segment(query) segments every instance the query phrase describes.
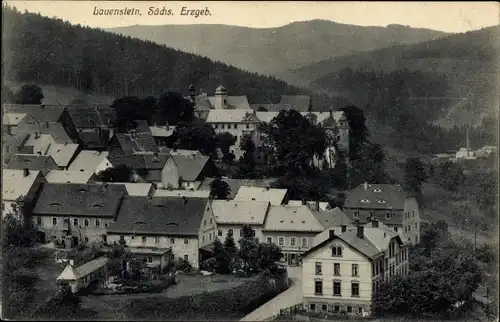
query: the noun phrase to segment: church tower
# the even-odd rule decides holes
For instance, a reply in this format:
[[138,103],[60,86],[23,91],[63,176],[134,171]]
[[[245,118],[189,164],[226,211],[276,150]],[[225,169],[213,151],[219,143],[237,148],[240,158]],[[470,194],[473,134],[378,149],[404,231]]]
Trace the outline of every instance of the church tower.
[[227,107],[227,91],[225,87],[221,85],[220,86],[216,88],[215,95],[215,109],[226,109]]

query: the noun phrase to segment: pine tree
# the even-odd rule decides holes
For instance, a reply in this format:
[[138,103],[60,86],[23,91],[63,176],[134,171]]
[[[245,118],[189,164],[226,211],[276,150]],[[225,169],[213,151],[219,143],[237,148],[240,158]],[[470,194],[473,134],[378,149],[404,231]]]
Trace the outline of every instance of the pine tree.
[[234,240],[233,236],[231,232],[228,232],[228,233],[224,242],[223,246],[224,250],[228,253],[233,259],[238,250]]

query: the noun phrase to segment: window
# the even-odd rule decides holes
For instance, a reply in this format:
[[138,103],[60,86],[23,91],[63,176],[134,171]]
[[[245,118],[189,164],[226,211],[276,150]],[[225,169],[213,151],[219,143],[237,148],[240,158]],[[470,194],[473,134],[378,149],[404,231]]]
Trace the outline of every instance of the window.
[[234,124],[233,127],[235,129],[237,129],[237,124]]
[[209,240],[213,239],[212,238],[212,233],[209,233]]
[[84,226],[88,227],[89,225],[89,220],[88,219],[84,219]]
[[217,129],[218,128],[218,124],[214,124],[214,129]]
[[347,227],[346,225],[342,225],[341,227],[341,231],[342,233],[346,231]]
[[102,238],[104,242],[107,242],[107,235],[102,235]]
[[339,313],[340,311],[340,306],[339,305],[335,305],[334,308],[334,313]]
[[413,209],[412,214],[413,218],[415,215],[415,211]]
[[405,228],[405,232],[409,231],[408,230],[406,225]]
[[204,228],[206,225],[207,221],[205,219],[204,222]]
[[135,237],[133,234],[131,237],[132,240],[136,238]]
[[408,231],[411,231],[411,225],[408,225]]
[[332,257],[338,257],[342,256],[342,250],[341,246],[333,246],[331,250],[332,252]]
[[184,255],[184,260],[188,261],[189,259],[188,255]]
[[175,238],[170,238],[170,242],[171,244],[175,244]]
[[316,262],[315,265],[315,271],[316,275],[321,275],[322,273],[322,266],[321,262]]
[[389,219],[390,217],[390,213],[386,213],[386,219]]
[[359,296],[359,283],[357,282],[352,282],[351,285],[351,295],[354,296]]
[[308,238],[306,237],[302,237],[301,242],[301,246],[304,247],[308,247]]
[[52,218],[52,223],[53,225],[57,225],[57,218]]
[[240,229],[239,231],[240,237],[243,237],[243,229]]
[[268,243],[272,243],[273,242],[273,238],[271,237],[267,237],[266,239]]
[[311,311],[315,311],[315,307],[316,309],[315,304],[310,304],[310,309]]
[[154,239],[155,244],[161,243],[160,242],[160,237],[155,236]]
[[205,236],[202,236],[202,242],[206,241],[205,240]]
[[153,260],[152,256],[149,256],[148,259],[148,263],[152,263],[153,261]]
[[341,282],[339,281],[334,281],[333,284],[333,295],[336,296],[341,296]]
[[394,228],[395,233],[396,232],[398,232],[398,227],[396,225]]
[[321,281],[315,281],[315,294],[318,295],[322,295],[323,293],[323,281],[319,280]]
[[212,224],[213,223],[213,219],[211,218],[210,217],[209,223]]
[[249,124],[246,124],[246,129],[249,129]]
[[86,244],[89,240],[88,237],[85,237],[84,240]]
[[359,212],[356,211],[356,213],[355,211],[353,217],[355,218],[359,218]]
[[358,264],[352,264],[352,276],[359,276],[358,273],[359,275],[358,268],[359,268]]
[[221,129],[224,129],[224,124],[221,124]]
[[229,235],[233,236],[233,229],[229,229],[228,232]]
[[361,315],[363,312],[363,308],[361,307],[359,307],[358,311]]
[[334,275],[339,276],[340,276],[340,263],[334,263]]
[[96,227],[100,227],[100,220],[98,219],[96,219]]
[[184,244],[188,244],[189,243],[189,239],[187,238],[184,239]]
[[78,218],[75,218],[73,221],[74,225],[77,226],[78,226],[79,223]]
[[418,227],[418,223],[415,223],[415,229],[419,228]]
[[290,240],[290,246],[296,246],[296,238],[295,237],[291,237]]
[[347,306],[347,313],[352,313],[352,306]]
[[285,244],[285,238],[283,237],[278,237],[278,245],[280,246],[284,246]]
[[123,241],[125,240],[124,236],[120,236],[120,240]]
[[146,243],[147,239],[144,235],[142,238],[142,243]]
[[40,225],[42,224],[42,220],[41,217],[37,217],[36,220],[37,224]]
[[222,236],[223,234],[221,229],[218,229],[218,236]]

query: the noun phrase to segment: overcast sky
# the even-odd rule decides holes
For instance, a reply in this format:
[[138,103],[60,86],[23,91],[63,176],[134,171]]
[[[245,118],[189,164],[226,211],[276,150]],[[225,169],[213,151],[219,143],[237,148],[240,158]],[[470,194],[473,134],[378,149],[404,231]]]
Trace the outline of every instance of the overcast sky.
[[[500,5],[496,2],[332,2],[284,2],[252,2],[184,1],[35,1],[4,1],[22,10],[39,13],[45,16],[62,18],[72,23],[104,28],[133,25],[135,24],[150,25],[179,24],[222,24],[262,28],[282,26],[292,22],[316,19],[324,19],[342,23],[366,26],[385,26],[389,24],[401,24],[413,27],[428,28],[448,32],[463,32],[499,24]],[[93,16],[94,7],[105,9],[137,8],[142,12],[142,16]],[[193,9],[209,8],[211,15],[198,17],[180,16],[183,6]],[[148,16],[148,10],[150,6],[171,8],[174,16]]]

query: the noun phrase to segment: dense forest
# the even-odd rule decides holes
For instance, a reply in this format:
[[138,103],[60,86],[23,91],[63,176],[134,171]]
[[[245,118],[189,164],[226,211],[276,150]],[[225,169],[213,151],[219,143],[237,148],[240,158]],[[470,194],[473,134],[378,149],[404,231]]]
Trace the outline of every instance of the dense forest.
[[[330,88],[334,88],[351,98],[356,105],[362,108],[369,119],[375,120],[378,128],[388,128],[391,135],[387,138],[387,143],[403,151],[416,151],[422,153],[443,153],[449,150],[455,150],[465,146],[465,126],[456,126],[446,129],[432,123],[447,113],[450,105],[459,104],[461,100],[454,97],[449,96],[450,87],[448,77],[444,74],[436,72],[424,72],[406,69],[387,72],[360,69],[354,70],[347,67],[323,80]],[[479,148],[484,145],[492,145],[496,142],[495,135],[496,128],[494,119],[485,118],[480,125],[470,130],[472,148]]]
[[151,95],[157,97],[168,90],[186,92],[188,84],[193,84],[199,90],[211,92],[220,84],[225,84],[231,95],[247,95],[250,102],[261,103],[269,103],[278,102],[282,94],[311,94],[305,90],[291,86],[280,80],[247,72],[209,59],[175,50],[149,42],[116,35],[99,29],[91,28],[27,12],[21,13],[13,7],[2,5],[2,21],[4,30],[9,30],[1,36],[4,50],[2,69],[5,79],[31,83],[70,86],[84,91],[111,95],[116,97],[133,96],[145,97]]

